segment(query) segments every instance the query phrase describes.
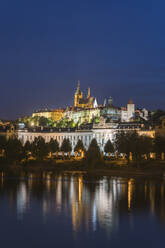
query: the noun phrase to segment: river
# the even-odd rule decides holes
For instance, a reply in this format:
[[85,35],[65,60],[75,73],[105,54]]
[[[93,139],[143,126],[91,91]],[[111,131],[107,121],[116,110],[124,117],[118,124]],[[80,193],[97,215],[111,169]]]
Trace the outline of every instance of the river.
[[0,243],[3,248],[13,247],[30,248],[55,247],[59,248],[68,247],[76,247],[83,248],[100,247],[104,248],[109,247],[125,247],[129,248],[150,247],[165,247],[165,182],[163,178],[157,179],[139,179],[115,177],[93,177],[81,174],[77,175],[59,175],[47,173],[37,176],[33,174],[29,174],[18,177],[7,176],[2,173],[0,176]]

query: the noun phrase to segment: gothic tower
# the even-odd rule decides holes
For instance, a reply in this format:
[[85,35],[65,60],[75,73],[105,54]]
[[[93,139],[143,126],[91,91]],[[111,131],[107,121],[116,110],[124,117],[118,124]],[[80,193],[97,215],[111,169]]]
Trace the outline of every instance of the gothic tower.
[[79,103],[79,100],[83,98],[83,94],[80,89],[80,81],[78,81],[78,84],[77,89],[75,93],[74,102],[74,107],[78,107]]
[[90,96],[90,88],[88,88],[88,93],[87,97],[89,100]]

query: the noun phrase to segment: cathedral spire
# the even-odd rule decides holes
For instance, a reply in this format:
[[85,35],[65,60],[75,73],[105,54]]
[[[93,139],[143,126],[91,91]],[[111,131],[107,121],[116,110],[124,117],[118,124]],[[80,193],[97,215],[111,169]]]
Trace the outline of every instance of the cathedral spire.
[[76,89],[76,94],[80,94],[81,93],[80,88],[80,81],[78,79],[77,91]]
[[90,88],[88,88],[88,93],[87,98],[90,98]]
[[130,98],[128,104],[133,104],[133,102],[132,98]]
[[81,91],[80,90],[80,80],[78,80],[77,92]]

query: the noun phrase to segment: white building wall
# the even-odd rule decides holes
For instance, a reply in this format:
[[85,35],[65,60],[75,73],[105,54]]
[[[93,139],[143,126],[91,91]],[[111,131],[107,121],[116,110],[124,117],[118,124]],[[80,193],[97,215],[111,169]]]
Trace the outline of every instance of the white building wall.
[[80,132],[68,132],[60,133],[62,132],[55,133],[51,132],[47,133],[41,132],[34,132],[18,131],[18,139],[24,144],[27,142],[25,141],[33,142],[36,137],[42,136],[45,140],[45,142],[49,142],[51,139],[52,138],[57,140],[59,144],[59,146],[61,146],[64,139],[65,138],[69,139],[73,150],[77,143],[79,139],[83,142],[85,149],[88,149],[90,143],[93,138],[96,138],[97,142],[100,147],[100,148],[103,152],[105,145],[109,138],[113,143],[114,136],[116,131],[113,129],[96,129],[96,130]]
[[121,110],[121,122],[128,122],[128,112],[125,110]]
[[[60,133],[62,132],[55,133],[51,132],[47,133],[41,132],[39,133],[22,131],[18,131],[18,139],[25,145],[26,141],[33,142],[36,136],[37,137],[41,136],[46,140],[44,141],[49,142],[52,138],[57,140],[59,144],[59,146],[61,146],[64,139],[65,138],[69,139],[73,150],[77,143],[79,139],[83,142],[85,149],[87,150],[90,144],[92,139],[94,138],[96,139],[101,151],[104,151],[104,147],[108,140],[110,139],[113,144],[115,137],[116,133],[120,130],[116,129],[94,129],[90,131],[78,132],[68,132]],[[154,137],[156,131],[152,130],[142,131],[140,129],[136,129],[136,130],[140,135],[144,135],[152,137]],[[128,132],[129,130],[134,131],[130,129],[125,129],[127,130],[121,130]]]
[[127,104],[128,120],[129,120],[134,117],[135,113],[135,105],[133,104]]

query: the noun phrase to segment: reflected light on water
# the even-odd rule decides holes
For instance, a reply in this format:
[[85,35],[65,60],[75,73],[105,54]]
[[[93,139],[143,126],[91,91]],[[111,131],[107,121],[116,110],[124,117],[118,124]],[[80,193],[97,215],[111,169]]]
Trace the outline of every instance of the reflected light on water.
[[28,207],[28,192],[25,182],[21,182],[18,187],[17,194],[17,210],[18,218],[21,219],[23,218],[23,214],[27,211]]
[[[124,214],[129,216],[131,226],[133,227],[133,215],[128,212],[137,211],[137,209],[150,210],[152,217],[156,213],[164,222],[165,218],[164,181],[159,185],[152,180],[139,183],[134,178],[127,179],[108,177],[104,177],[97,179],[89,178],[83,175],[53,175],[49,173],[44,173],[40,176],[38,176],[31,174],[26,175],[25,180],[21,179],[9,184],[3,173],[0,174],[0,181],[1,189],[0,194],[2,194],[5,187],[7,187],[7,191],[11,198],[12,196],[12,203],[11,208],[16,207],[18,220],[23,220],[24,216],[29,211],[34,208],[34,202],[37,201],[39,203],[38,208],[38,212],[42,212],[43,222],[54,216],[64,216],[72,221],[72,227],[74,232],[78,232],[85,228],[86,231],[93,230],[94,232],[99,228],[106,230],[109,234],[113,231],[118,229],[121,216]],[[156,204],[156,196],[159,195],[159,203]]]

